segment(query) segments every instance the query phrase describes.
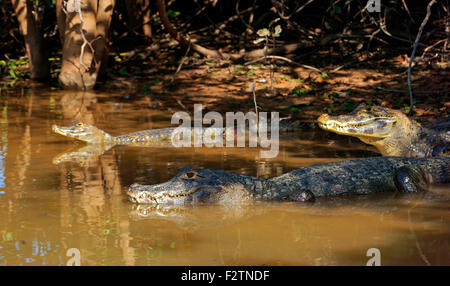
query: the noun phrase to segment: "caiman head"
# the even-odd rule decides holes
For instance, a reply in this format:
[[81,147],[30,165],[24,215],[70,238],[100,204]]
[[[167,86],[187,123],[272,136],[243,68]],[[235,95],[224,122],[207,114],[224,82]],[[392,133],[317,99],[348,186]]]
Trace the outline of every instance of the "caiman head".
[[323,129],[344,135],[354,136],[366,143],[373,145],[384,155],[396,156],[396,147],[408,143],[411,136],[416,130],[415,128],[418,124],[411,120],[404,114],[400,111],[378,106],[368,106],[362,103],[351,113],[347,115],[331,116],[327,114],[323,114],[318,118],[319,126]]
[[134,184],[129,187],[128,193],[129,199],[133,202],[143,204],[150,204],[155,207],[167,207],[201,203],[233,203],[245,201],[248,197],[248,193],[246,188],[234,178],[234,175],[220,170],[200,169],[192,169],[188,166],[180,171],[177,175],[170,180],[164,183],[153,185],[146,185]]
[[100,129],[92,125],[83,123],[78,121],[74,121],[71,125],[67,126],[61,126],[53,125],[52,130],[56,133],[69,137],[73,138],[93,144],[106,143],[113,142],[115,138]]

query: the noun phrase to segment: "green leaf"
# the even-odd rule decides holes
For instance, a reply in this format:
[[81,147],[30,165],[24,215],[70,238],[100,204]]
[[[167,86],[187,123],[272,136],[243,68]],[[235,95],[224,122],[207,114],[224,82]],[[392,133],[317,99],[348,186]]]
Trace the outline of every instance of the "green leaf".
[[179,11],[174,11],[170,9],[167,11],[167,14],[169,18],[173,18],[177,17],[180,13]]
[[270,35],[270,31],[266,28],[265,28],[258,30],[257,33],[260,37],[264,37]]
[[10,68],[9,73],[13,78],[17,80],[18,79],[17,75],[16,75],[14,70],[12,68],[11,70]]
[[299,89],[296,88],[292,89],[292,94],[295,96],[301,96],[306,95],[308,94],[308,90],[306,88],[302,87]]
[[275,28],[275,30],[273,34],[274,37],[279,37],[282,31],[282,29],[280,25],[277,25]]

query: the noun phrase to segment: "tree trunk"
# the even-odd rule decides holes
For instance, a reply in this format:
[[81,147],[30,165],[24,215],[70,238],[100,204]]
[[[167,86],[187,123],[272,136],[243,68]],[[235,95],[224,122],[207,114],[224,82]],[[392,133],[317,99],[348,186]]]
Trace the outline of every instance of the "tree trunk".
[[127,14],[128,21],[127,21],[130,28],[135,29],[139,24],[138,17],[139,19],[138,6],[137,0],[126,0],[125,2],[126,6]]
[[149,38],[153,37],[152,36],[151,18],[149,9],[150,7],[150,0],[142,0],[142,8],[141,10],[142,16],[141,18],[143,26],[143,34]]
[[151,38],[152,36],[151,19],[149,11],[150,0],[126,0],[125,5],[126,3],[127,16],[128,20],[127,22],[130,28],[139,32],[141,31],[146,37]]
[[29,60],[29,70],[32,79],[45,79],[50,77],[50,68],[48,60],[47,52],[44,47],[43,35],[40,28],[41,22],[37,16],[39,12],[34,9],[33,2],[30,0],[11,0],[19,23],[21,32],[24,37],[27,56]]
[[64,45],[65,26],[66,16],[62,9],[62,1],[64,0],[56,0],[56,10],[57,24],[60,37],[61,45]]
[[[61,1],[57,0],[58,18],[58,22],[60,30],[60,37],[63,42],[63,51],[61,72],[59,76],[59,82],[63,88],[83,90],[88,90],[93,88],[96,82],[101,65],[105,63],[108,55],[107,46],[109,36],[108,34],[115,2],[112,0],[104,0],[100,1],[92,0],[81,1],[81,12],[74,11],[68,7],[63,7]],[[78,0],[72,0],[67,3],[73,3]]]

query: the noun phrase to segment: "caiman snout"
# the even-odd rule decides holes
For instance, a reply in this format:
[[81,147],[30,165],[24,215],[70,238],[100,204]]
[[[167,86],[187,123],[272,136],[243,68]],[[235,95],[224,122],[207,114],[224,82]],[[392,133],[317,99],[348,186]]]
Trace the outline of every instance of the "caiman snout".
[[127,194],[132,202],[154,204],[158,205],[159,203],[157,199],[152,194],[152,192],[145,190],[145,186],[135,183],[131,185],[130,186],[127,193]]
[[326,125],[329,119],[329,115],[327,114],[324,114],[320,115],[318,119],[319,125],[324,125],[322,124]]

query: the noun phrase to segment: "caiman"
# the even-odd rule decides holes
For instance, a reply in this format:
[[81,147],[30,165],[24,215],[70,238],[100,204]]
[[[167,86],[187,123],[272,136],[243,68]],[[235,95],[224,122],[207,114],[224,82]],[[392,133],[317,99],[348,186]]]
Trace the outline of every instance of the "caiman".
[[[56,133],[65,136],[83,141],[89,144],[102,144],[110,146],[117,145],[153,145],[170,144],[173,138],[180,129],[174,128],[165,128],[144,130],[118,136],[113,136],[100,129],[93,125],[83,123],[83,122],[76,121],[68,126],[61,126],[53,125],[52,130]],[[301,127],[304,123],[297,120],[287,118],[279,120],[279,132],[287,132],[295,130]],[[228,132],[231,132],[235,133],[235,130],[230,128],[213,128],[210,127],[201,129],[203,138],[208,138],[205,134],[206,130],[214,131],[214,133],[226,137]],[[215,143],[213,135],[210,142]],[[269,119],[267,126],[270,126],[270,121]]]
[[449,155],[445,153],[450,150],[450,117],[445,118],[431,124],[423,126],[405,115],[401,111],[379,106],[368,106],[361,104],[351,113],[347,115],[331,116],[327,114],[323,114],[318,118],[319,126],[324,129],[339,134],[353,136],[359,138],[360,140],[377,148],[382,155],[387,156],[426,157]]
[[374,157],[368,158],[317,164],[295,170],[271,179],[266,179],[227,172],[222,170],[200,169],[192,169],[188,166],[182,169],[175,177],[164,183],[153,185],[134,184],[129,187],[128,192],[129,199],[133,202],[163,207],[176,205],[193,204],[204,202],[225,204],[256,200],[289,201],[305,202],[312,201],[318,197],[333,197],[343,195],[366,194],[378,192],[418,192],[427,190],[430,184],[438,184],[450,182],[450,157],[415,158],[393,157]]
[[68,126],[61,126],[53,125],[52,130],[56,133],[65,136],[83,141],[89,144],[121,145],[141,145],[170,142],[175,128],[167,128],[143,130],[123,135],[113,136],[98,128],[96,126],[77,121]]

